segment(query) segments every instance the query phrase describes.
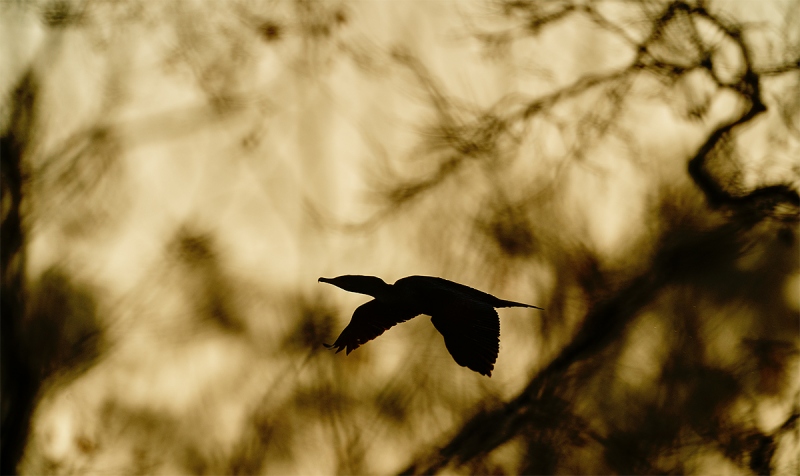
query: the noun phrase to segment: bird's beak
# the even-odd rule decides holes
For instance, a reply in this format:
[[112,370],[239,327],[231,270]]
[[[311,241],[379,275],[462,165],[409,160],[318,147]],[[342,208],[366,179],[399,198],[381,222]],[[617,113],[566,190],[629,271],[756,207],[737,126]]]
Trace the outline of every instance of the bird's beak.
[[320,277],[317,282],[330,283],[331,279],[330,278]]

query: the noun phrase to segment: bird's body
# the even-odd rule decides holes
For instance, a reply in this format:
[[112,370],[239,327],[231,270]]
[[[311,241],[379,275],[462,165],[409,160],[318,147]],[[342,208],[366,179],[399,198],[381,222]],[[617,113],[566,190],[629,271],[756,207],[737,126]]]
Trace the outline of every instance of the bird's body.
[[457,363],[484,375],[490,376],[499,351],[499,319],[495,308],[508,307],[525,307],[542,309],[535,306],[501,299],[473,288],[441,278],[428,276],[411,276],[400,279],[391,285],[374,276],[347,275],[334,278],[319,278],[320,282],[329,283],[348,291],[369,295],[375,298],[356,309],[350,322],[334,343],[328,347],[349,353],[361,345],[377,337],[392,326],[422,314],[429,315],[436,329],[443,335],[447,349]]

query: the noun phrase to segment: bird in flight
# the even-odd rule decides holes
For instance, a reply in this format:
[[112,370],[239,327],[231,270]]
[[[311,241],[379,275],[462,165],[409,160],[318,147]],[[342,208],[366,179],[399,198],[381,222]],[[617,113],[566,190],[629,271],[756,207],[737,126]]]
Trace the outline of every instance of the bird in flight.
[[513,307],[542,308],[522,303],[500,299],[492,295],[467,286],[438,277],[424,276],[410,276],[397,280],[392,286],[376,276],[344,275],[333,278],[319,278],[318,282],[328,283],[350,292],[370,295],[374,299],[358,307],[353,314],[350,322],[332,345],[324,344],[329,349],[335,348],[337,353],[345,349],[347,354],[369,341],[374,339],[393,326],[422,314],[429,315],[434,326],[444,337],[446,347],[457,364],[490,377],[499,352],[499,318],[495,308]]

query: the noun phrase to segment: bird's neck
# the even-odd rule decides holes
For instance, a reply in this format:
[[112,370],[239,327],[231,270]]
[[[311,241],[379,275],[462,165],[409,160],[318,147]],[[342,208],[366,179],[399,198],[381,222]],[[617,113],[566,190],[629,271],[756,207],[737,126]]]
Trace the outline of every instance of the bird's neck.
[[372,296],[377,299],[386,301],[387,300],[392,300],[394,294],[392,289],[392,285],[384,282],[380,282],[376,281],[368,290],[365,290],[365,294]]

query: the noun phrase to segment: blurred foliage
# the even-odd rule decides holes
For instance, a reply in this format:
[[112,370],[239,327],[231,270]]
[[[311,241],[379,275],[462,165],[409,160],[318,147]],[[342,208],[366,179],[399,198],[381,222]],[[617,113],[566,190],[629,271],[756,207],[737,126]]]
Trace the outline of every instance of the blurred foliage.
[[[798,90],[800,75],[799,17],[791,2],[492,0],[470,2],[248,1],[227,2],[61,1],[1,4],[3,26],[20,23],[19,51],[2,59],[12,79],[2,84],[2,468],[4,473],[383,474],[727,473],[796,474],[800,468],[800,233]],[[318,276],[361,272],[393,279],[412,274],[436,274],[547,309],[503,313],[500,356],[491,381],[454,364],[426,317],[417,317],[346,357],[323,349],[342,328],[361,298],[314,288]]]

